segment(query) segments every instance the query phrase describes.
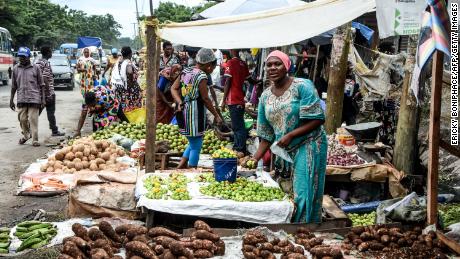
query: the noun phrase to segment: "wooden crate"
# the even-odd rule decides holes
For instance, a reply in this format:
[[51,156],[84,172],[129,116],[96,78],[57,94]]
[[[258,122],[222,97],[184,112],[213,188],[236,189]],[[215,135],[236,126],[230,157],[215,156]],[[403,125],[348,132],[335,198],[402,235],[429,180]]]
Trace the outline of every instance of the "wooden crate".
[[[182,157],[183,153],[181,152],[177,152],[175,153],[157,153],[155,154],[156,162],[159,162],[159,166],[157,166],[155,167],[161,170],[166,170],[170,161],[170,158],[175,157]],[[142,170],[145,166],[145,155],[143,154],[139,157],[139,161],[140,169]]]

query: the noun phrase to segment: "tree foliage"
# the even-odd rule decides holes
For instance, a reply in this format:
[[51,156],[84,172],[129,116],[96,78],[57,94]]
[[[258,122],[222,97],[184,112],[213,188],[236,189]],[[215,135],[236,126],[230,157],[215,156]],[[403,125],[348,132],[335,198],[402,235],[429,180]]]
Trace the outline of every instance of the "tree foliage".
[[119,30],[121,27],[115,20],[111,14],[101,15],[89,15],[82,11],[70,9],[66,6],[62,6],[51,3],[47,0],[8,0],[7,3],[0,1],[0,25],[8,29],[12,35],[14,47],[23,46],[38,47],[44,44],[48,44],[56,47],[65,42],[75,42],[79,36],[89,36],[100,37],[106,44],[113,44],[117,42],[117,38],[120,34]]
[[168,21],[177,22],[186,22],[192,20],[192,15],[197,14],[214,5],[218,2],[208,2],[203,5],[193,7],[189,7],[169,2],[160,2],[159,7],[154,10],[154,15],[158,18],[161,23]]
[[190,21],[191,18],[193,14],[193,10],[192,8],[177,4],[169,2],[160,2],[159,6],[158,8],[154,10],[154,15],[158,18],[161,23],[168,21],[179,22],[183,22]]

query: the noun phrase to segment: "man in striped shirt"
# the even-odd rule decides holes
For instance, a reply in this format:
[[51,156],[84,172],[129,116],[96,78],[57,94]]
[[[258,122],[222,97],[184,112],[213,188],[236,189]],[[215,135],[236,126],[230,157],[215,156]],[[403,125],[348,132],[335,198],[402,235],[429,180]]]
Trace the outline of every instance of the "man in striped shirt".
[[49,126],[52,132],[52,136],[64,136],[65,134],[59,131],[56,122],[55,114],[56,106],[56,96],[54,90],[54,86],[52,69],[49,60],[52,56],[52,52],[51,48],[47,46],[42,46],[41,51],[42,56],[36,63],[39,67],[42,72],[43,80],[45,84],[46,107],[48,122],[49,120]]

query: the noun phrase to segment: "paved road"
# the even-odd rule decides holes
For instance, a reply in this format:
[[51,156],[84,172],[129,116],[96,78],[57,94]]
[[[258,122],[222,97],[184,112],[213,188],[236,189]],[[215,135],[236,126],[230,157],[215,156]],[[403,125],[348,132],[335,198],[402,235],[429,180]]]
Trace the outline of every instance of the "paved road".
[[[18,145],[18,141],[21,137],[19,123],[17,119],[17,113],[12,111],[9,107],[9,103],[11,87],[0,84],[0,169],[0,225],[18,220],[32,212],[32,210],[41,209],[48,211],[63,211],[67,203],[67,196],[54,197],[48,198],[41,198],[21,196],[15,196],[19,175],[24,172],[29,164],[39,158],[43,157],[51,148],[47,147],[46,144],[57,143],[65,138],[52,138],[47,119],[45,110],[41,115],[39,121],[39,140],[42,144],[41,147],[33,147],[30,140],[24,145]],[[77,86],[73,91],[61,90],[56,91],[57,99],[56,118],[60,130],[65,132],[68,136],[72,136],[77,124],[81,107],[81,96]],[[89,134],[90,125],[87,119],[83,134]]]

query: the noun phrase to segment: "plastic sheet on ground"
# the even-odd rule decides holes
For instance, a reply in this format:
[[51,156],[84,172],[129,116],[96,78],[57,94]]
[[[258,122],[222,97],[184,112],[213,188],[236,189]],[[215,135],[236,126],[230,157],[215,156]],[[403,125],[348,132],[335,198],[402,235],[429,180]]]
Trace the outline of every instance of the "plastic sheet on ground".
[[[77,223],[84,225],[90,226],[91,219],[72,219],[62,222],[53,222],[52,224],[57,228],[57,232],[56,236],[52,239],[46,247],[50,247],[62,243],[64,238],[74,235],[71,228],[72,224]],[[17,238],[14,234],[16,231],[16,225],[10,232],[11,243],[9,249],[9,254],[7,255],[13,256],[17,256],[25,254],[31,251],[29,249],[16,253],[16,251],[19,247],[21,245],[22,241]]]
[[[242,239],[244,234],[247,230],[242,230],[237,232],[237,234],[233,236],[221,237],[225,244],[226,251],[224,256],[218,256],[212,257],[218,259],[237,259],[244,258],[242,251]],[[273,240],[274,238],[278,238],[282,240],[287,239],[292,242],[296,246],[301,246],[295,243],[294,237],[283,231],[274,232],[265,227],[256,227],[256,229],[260,231],[267,237],[269,241]],[[330,233],[315,233],[316,236],[324,239],[323,244],[332,246],[333,247],[340,247],[341,242],[336,234]],[[309,259],[313,258],[311,254],[306,250],[304,254]],[[276,258],[281,258],[281,254],[275,254]]]
[[[66,192],[75,185],[82,175],[92,174],[97,178],[105,178],[101,180],[110,181],[117,178],[116,176],[111,177],[110,174],[122,174],[126,173],[129,175],[136,174],[137,170],[134,168],[136,161],[128,156],[118,157],[117,161],[125,164],[129,167],[120,172],[104,171],[94,171],[82,170],[72,174],[60,174],[45,172],[41,172],[40,167],[48,161],[47,159],[39,159],[35,162],[30,164],[23,174],[20,177],[18,182],[17,193],[19,195],[44,196],[49,196],[58,195]],[[48,156],[54,155],[58,150],[54,150],[48,153]],[[136,183],[133,179],[132,183]]]
[[[45,246],[50,247],[61,244],[63,243],[63,239],[75,235],[72,229],[72,224],[78,223],[88,228],[97,225],[101,221],[106,221],[110,223],[113,228],[123,224],[128,224],[143,225],[144,223],[140,221],[134,220],[130,220],[118,218],[101,218],[96,220],[89,218],[74,218],[61,222],[51,222],[57,229],[57,233],[55,237]],[[22,242],[13,234],[16,232],[16,225],[10,232],[11,244],[9,248],[9,254],[1,254],[0,257],[19,256],[24,255],[30,252],[32,250],[28,249],[17,253],[16,252]],[[119,254],[122,255],[123,253]]]
[[[189,182],[187,188],[192,199],[190,200],[158,200],[150,199],[145,196],[148,192],[143,183],[146,178],[153,175],[168,177],[168,173],[145,174],[136,184],[136,197],[138,200],[137,207],[144,207],[151,210],[182,215],[189,215],[227,220],[234,220],[262,224],[269,224],[286,223],[290,222],[294,207],[292,202],[287,199],[280,201],[254,202],[238,202],[230,200],[225,200],[214,197],[206,196],[200,193],[199,188],[208,183]],[[279,187],[277,183],[271,179],[268,173],[264,173],[256,180],[261,182],[266,186]],[[183,173],[192,180],[197,174],[195,173]]]

